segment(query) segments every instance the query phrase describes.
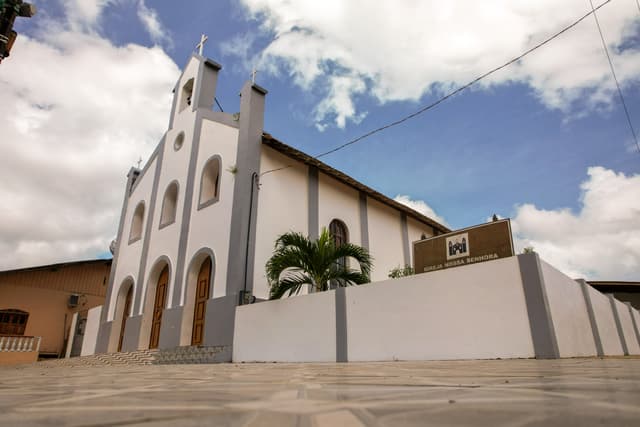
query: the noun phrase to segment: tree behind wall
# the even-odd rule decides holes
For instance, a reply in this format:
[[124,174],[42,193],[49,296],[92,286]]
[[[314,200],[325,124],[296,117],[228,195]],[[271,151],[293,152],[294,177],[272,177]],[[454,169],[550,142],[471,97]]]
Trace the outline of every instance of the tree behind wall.
[[[372,258],[367,250],[357,245],[346,243],[336,246],[328,230],[324,228],[317,240],[311,240],[302,234],[295,232],[287,232],[276,239],[274,255],[267,261],[266,270],[270,288],[270,299],[279,299],[285,295],[289,296],[299,293],[303,286],[309,285],[316,291],[328,291],[331,282],[336,283],[340,286],[368,283],[372,265]],[[338,262],[344,258],[351,258],[357,262],[359,269],[350,269],[347,264]]]

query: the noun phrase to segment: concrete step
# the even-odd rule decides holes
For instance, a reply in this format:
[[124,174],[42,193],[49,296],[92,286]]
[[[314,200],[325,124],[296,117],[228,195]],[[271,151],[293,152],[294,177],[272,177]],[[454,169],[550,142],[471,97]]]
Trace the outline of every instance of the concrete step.
[[183,346],[169,349],[164,349],[142,350],[130,352],[122,352],[99,354],[89,356],[75,357],[67,359],[58,359],[37,362],[37,366],[44,367],[52,367],[97,366],[126,365],[178,364],[220,363],[231,361],[231,346]]

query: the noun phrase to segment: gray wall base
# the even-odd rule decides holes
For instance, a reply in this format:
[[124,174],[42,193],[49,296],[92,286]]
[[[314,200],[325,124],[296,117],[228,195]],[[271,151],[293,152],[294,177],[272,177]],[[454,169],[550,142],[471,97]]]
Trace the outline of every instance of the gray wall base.
[[137,351],[138,349],[142,319],[141,315],[137,316],[134,316],[127,318],[121,351],[124,352]]
[[180,345],[180,339],[181,327],[183,312],[183,306],[172,308],[163,310],[159,341],[159,348],[162,349],[174,348]]
[[105,322],[101,323],[99,329],[96,344],[95,353],[98,354],[103,353],[107,353],[112,323],[110,320],[109,322]]
[[235,309],[237,305],[237,295],[233,295],[212,299],[207,302],[203,346],[231,346],[233,343],[233,339],[235,320]]
[[544,280],[538,255],[534,253],[518,255],[518,259],[524,292],[535,356],[538,359],[556,359],[560,357],[558,345],[554,327],[548,302]]
[[335,291],[336,337],[336,362],[348,362],[348,352],[347,319],[346,294],[346,287],[338,287]]

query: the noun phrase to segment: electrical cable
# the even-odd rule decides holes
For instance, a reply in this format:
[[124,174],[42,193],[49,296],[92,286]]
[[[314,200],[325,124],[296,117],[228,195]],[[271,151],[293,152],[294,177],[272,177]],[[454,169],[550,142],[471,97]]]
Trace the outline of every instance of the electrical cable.
[[221,112],[225,112],[224,111],[222,107],[217,98],[218,97],[214,97],[215,102],[218,106],[220,108]]
[[[569,25],[517,56],[477,77],[466,84],[450,92],[432,103],[409,115],[388,124],[372,130],[332,149],[315,156],[313,158],[318,159],[341,150],[375,134],[405,122],[432,109],[452,97],[469,88],[483,79],[499,71],[520,60],[531,53],[545,45],[566,32],[572,29],[598,10],[611,2],[613,0],[605,0],[605,1]],[[291,167],[290,165],[263,172],[260,176]]]
[[619,82],[617,78],[612,60],[608,50],[598,18],[594,8],[592,0],[588,0],[592,8],[593,14],[600,36],[607,59],[610,67],[611,73],[615,82],[620,99],[625,113],[628,124],[632,134],[639,153],[640,153],[640,145],[635,131],[632,122]]

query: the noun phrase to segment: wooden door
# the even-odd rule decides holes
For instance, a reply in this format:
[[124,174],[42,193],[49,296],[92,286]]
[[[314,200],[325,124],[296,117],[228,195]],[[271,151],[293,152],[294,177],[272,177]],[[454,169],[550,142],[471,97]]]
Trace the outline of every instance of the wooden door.
[[153,314],[149,348],[153,349],[158,347],[160,330],[162,318],[163,310],[165,304],[168,281],[168,265],[161,272],[156,288],[154,307]]
[[194,314],[191,345],[201,345],[203,341],[203,337],[207,299],[209,299],[209,295],[211,271],[211,259],[207,258],[203,263],[199,271],[196,293],[195,297]]
[[125,330],[126,322],[129,316],[132,301],[133,293],[133,286],[130,286],[129,290],[126,297],[125,302],[124,309],[122,317],[121,328],[118,347],[117,351],[119,352],[122,351],[122,347]]

